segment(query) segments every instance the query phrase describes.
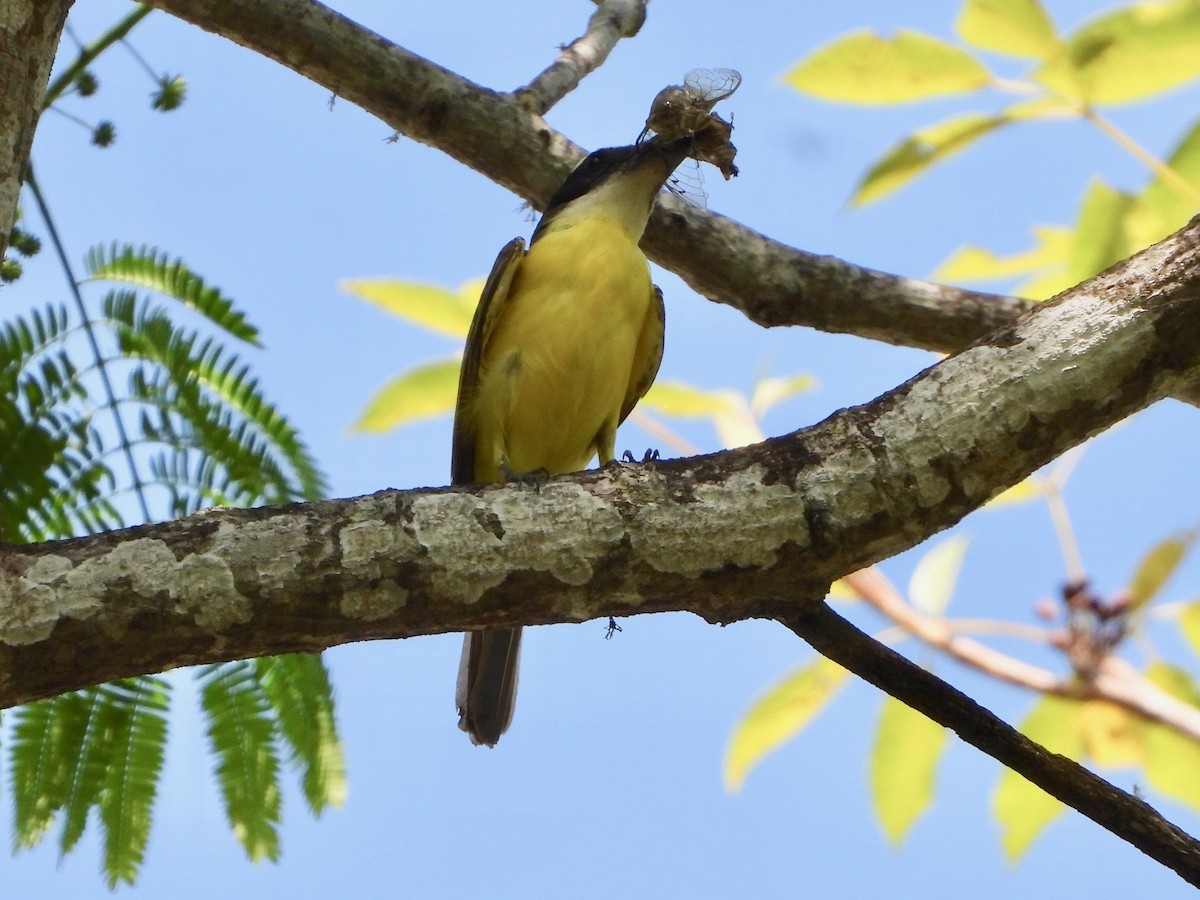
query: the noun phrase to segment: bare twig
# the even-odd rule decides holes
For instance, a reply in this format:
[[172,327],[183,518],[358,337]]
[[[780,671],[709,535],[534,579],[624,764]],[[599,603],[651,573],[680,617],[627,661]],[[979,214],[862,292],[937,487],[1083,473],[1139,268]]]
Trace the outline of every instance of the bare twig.
[[526,86],[518,89],[515,94],[526,109],[538,115],[543,115],[581,82],[584,77],[601,65],[619,40],[635,36],[645,20],[647,0],[594,0],[599,7],[589,20],[586,33],[562,48],[558,58]]
[[906,632],[968,666],[1006,683],[1041,693],[1079,700],[1104,700],[1121,706],[1146,719],[1159,722],[1194,740],[1200,741],[1200,710],[1167,694],[1118,657],[1107,657],[1091,679],[1064,679],[1046,669],[1035,666],[956,633],[952,622],[927,616],[905,601],[899,592],[880,571],[872,567],[843,578],[866,602]]
[[1069,583],[1081,584],[1087,576],[1063,494],[1066,484],[1083,454],[1086,444],[1073,449],[1058,460],[1043,484],[1043,492],[1064,561]]
[[1188,883],[1200,887],[1200,844],[1141,800],[1124,792],[1067,758],[1046,750],[948,684],[858,630],[822,602],[779,620],[821,653],[957,734],[962,738],[1181,876]]
[[[380,37],[313,0],[150,0],[150,4],[277,60],[373,114],[400,133],[437,148],[512,190],[540,210],[583,152],[509,94],[498,93],[471,82]],[[680,275],[693,289],[713,301],[729,304],[762,326],[801,325],[942,352],[956,352],[996,328],[1011,325],[1033,305],[1024,300],[891,275],[786,246],[712,212],[689,207],[666,209],[658,206],[642,244],[652,259]],[[1199,402],[1197,385],[1188,383],[1177,390],[1182,399]]]

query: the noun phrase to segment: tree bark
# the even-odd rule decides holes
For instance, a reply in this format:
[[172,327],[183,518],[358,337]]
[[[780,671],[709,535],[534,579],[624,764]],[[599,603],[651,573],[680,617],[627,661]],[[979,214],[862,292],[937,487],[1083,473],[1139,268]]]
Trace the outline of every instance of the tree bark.
[[53,59],[72,0],[0,0],[0,258],[8,248],[11,225],[15,222],[19,194]]
[[[368,111],[404,135],[437,148],[513,191],[539,210],[584,152],[520,102],[522,93],[498,93],[458,76],[362,27],[313,0],[148,0],[149,4],[270,57]],[[1029,301],[891,275],[786,246],[715,213],[678,204],[658,204],[642,244],[653,260],[681,276],[694,290],[713,301],[728,304],[762,326],[800,325],[941,352],[954,352],[996,328],[1010,325],[1032,305]],[[1181,399],[1200,406],[1200,385],[1193,381],[1177,388]]]
[[[646,239],[651,253],[712,299],[730,303],[763,325],[799,324],[958,353],[868,405],[836,413],[817,426],[741,450],[648,466],[619,467],[557,479],[538,490],[500,486],[380,493],[369,497],[260,510],[211,510],[174,522],[38,546],[0,548],[0,708],[96,683],[184,665],[327,647],[350,641],[668,610],[689,610],[716,622],[766,616],[783,622],[852,669],[943,721],[1037,783],[1200,885],[1200,847],[1098,778],[1020,738],[935,680],[886,673],[896,660],[847,633],[820,603],[832,579],[914,546],[1068,449],[1158,399],[1187,390],[1200,376],[1200,222],[1034,311],[1019,301],[890,276],[787,248],[711,213],[682,208],[659,209]],[[518,99],[478,87],[307,0],[153,0],[158,6],[283,62],[416,138],[442,149],[540,206],[580,152]],[[69,0],[0,0],[0,222],[11,221],[38,109]]]
[[0,563],[0,706],[9,706],[105,680],[188,664],[326,647],[344,642],[493,626],[580,621],[598,616],[687,609],[713,621],[786,616],[821,599],[832,579],[903,551],[939,531],[1068,449],[1179,387],[1200,370],[1200,222],[1199,218],[1176,234],[865,405],[836,413],[814,427],[743,449],[647,466],[619,467],[553,480],[539,490],[500,486],[398,492],[275,509],[209,511],[178,521],[45,545],[4,548]]

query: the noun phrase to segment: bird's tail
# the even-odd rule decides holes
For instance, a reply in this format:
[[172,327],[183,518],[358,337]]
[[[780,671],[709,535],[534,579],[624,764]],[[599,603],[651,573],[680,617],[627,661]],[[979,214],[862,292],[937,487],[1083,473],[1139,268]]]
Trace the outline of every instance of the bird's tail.
[[514,709],[517,686],[521,628],[468,632],[465,636],[457,684],[456,701],[460,717],[459,726],[476,745],[494,746],[510,724]]

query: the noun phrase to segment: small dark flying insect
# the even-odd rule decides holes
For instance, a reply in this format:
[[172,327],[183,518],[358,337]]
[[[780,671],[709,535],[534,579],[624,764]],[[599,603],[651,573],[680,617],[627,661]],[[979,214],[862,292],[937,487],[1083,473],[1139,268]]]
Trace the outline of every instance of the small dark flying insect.
[[727,180],[737,174],[737,167],[732,163],[737,150],[730,141],[732,125],[711,111],[715,104],[731,96],[741,84],[741,74],[732,69],[694,69],[685,74],[684,85],[673,85],[663,89],[655,98],[638,143],[642,142],[652,133],[669,142],[692,136],[696,142],[695,152],[688,154],[697,160],[715,165]]
[[664,140],[671,141],[703,131],[714,105],[734,94],[742,82],[741,74],[735,70],[726,68],[711,69],[694,69],[685,74],[684,85],[673,85],[662,89],[654,99],[639,142],[652,132],[661,136]]

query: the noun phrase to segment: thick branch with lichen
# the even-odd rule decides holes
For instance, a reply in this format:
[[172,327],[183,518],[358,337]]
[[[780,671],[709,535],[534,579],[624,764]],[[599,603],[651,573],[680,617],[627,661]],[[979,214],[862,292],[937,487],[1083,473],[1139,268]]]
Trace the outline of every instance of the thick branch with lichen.
[[[583,151],[524,106],[516,95],[491,91],[417,56],[312,0],[150,0],[151,4],[272,58],[377,116],[400,133],[437,148],[513,191],[540,210]],[[694,289],[711,300],[732,306],[763,326],[800,325],[943,352],[954,352],[998,327],[1012,324],[1031,305],[1026,301],[891,275],[785,246],[717,214],[680,205],[657,208],[642,244],[652,259],[681,276]],[[1197,387],[1181,384],[1178,392],[1190,400]]]
[[953,523],[998,492],[1078,443],[1177,388],[1200,368],[1200,225],[1199,221],[1171,237],[864,406],[839,412],[812,428],[743,449],[645,467],[613,469],[553,481],[537,493],[506,486],[406,492],[274,510],[219,510],[163,525],[42,546],[4,549],[0,568],[0,704],[11,705],[107,679],[186,664],[328,646],[347,641],[501,625],[578,621],[601,615],[688,609],[715,621],[779,615],[781,605],[819,601],[832,579],[902,551]]

